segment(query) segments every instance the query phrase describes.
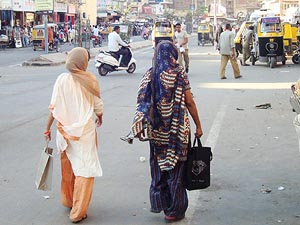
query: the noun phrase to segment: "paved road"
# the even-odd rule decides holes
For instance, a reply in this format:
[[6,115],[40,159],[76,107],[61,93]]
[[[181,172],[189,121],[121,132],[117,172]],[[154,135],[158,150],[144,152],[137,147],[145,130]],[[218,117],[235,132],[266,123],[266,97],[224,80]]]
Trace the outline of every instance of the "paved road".
[[[290,63],[285,66],[280,65],[272,70],[263,64],[241,68],[243,78],[238,80],[233,79],[231,68],[227,68],[227,80],[220,80],[218,74],[220,60],[218,55],[211,46],[198,47],[195,38],[191,38],[190,43],[191,68],[189,76],[195,100],[198,106],[204,131],[203,143],[212,147],[214,155],[212,166],[212,186],[206,190],[189,192],[189,207],[186,218],[178,225],[273,225],[277,224],[292,225],[300,225],[299,152],[298,143],[292,123],[294,116],[289,104],[290,84],[299,78],[299,66]],[[53,183],[53,190],[49,192],[35,191],[34,180],[39,155],[44,143],[42,133],[45,126],[49,101],[53,84],[58,74],[64,71],[64,66],[50,67],[22,67],[15,65],[10,67],[1,65],[0,70],[0,195],[0,225],[58,225],[70,224],[67,216],[69,211],[60,205],[60,174],[59,157],[55,155]],[[123,71],[110,74],[105,77],[98,77],[105,106],[103,126],[99,130],[100,149],[99,153],[105,176],[96,179],[94,191],[88,217],[83,224],[98,225],[159,225],[164,223],[162,214],[151,214],[148,195],[149,183],[148,144],[135,141],[134,145],[129,145],[119,140],[120,136],[126,134],[130,126],[135,107],[136,91],[142,75],[151,64],[153,51],[150,47],[134,51],[134,55],[137,60],[137,71],[131,75]],[[255,105],[267,103],[272,105],[272,109],[256,109]],[[91,60],[89,67],[90,71],[97,73]],[[138,160],[142,156],[147,158],[145,162]],[[268,188],[272,191],[268,194],[263,191]],[[282,185],[285,190],[278,190]],[[46,195],[51,198],[45,200]]]

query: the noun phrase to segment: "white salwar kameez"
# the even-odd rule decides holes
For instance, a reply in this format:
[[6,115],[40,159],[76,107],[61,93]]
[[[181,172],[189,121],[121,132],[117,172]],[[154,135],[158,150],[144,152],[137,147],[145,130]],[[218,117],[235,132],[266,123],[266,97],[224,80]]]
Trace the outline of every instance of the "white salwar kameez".
[[[49,108],[52,112],[55,119],[61,124],[58,128],[56,142],[59,152],[66,151],[68,157],[71,163],[74,175],[88,178],[102,176],[102,169],[99,161],[97,147],[97,139],[96,128],[94,120],[94,113],[101,115],[103,112],[103,104],[101,98],[95,96],[88,92],[84,93],[80,84],[74,80],[71,74],[67,73],[63,73],[58,77],[54,86],[51,102]],[[64,136],[70,137],[67,141]]]

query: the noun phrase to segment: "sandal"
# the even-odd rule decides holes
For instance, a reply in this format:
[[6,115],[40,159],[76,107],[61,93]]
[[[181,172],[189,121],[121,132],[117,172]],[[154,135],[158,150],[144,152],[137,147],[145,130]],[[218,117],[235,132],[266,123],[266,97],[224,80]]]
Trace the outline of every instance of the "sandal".
[[74,221],[71,222],[73,223],[78,223],[82,221],[87,218],[87,215],[83,216],[80,220]]

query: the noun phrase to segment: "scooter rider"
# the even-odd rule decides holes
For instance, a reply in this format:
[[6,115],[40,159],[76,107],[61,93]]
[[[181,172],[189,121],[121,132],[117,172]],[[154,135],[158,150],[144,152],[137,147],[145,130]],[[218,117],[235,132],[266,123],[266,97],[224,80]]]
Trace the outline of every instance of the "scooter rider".
[[[113,32],[111,32],[108,36],[108,50],[113,53],[118,55],[120,57],[122,54],[122,58],[120,63],[120,67],[127,67],[132,55],[131,54],[130,50],[126,48],[122,48],[125,47],[130,47],[130,45],[125,43],[121,38],[119,34],[120,32],[120,26],[116,26],[113,28]],[[120,48],[120,46],[124,46],[122,47]]]

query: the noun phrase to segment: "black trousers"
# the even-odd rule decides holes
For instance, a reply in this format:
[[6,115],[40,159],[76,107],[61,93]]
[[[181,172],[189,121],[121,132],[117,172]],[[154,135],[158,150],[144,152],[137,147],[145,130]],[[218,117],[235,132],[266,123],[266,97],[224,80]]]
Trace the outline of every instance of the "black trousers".
[[128,66],[129,61],[130,62],[132,55],[129,49],[124,47],[121,47],[117,52],[113,52],[119,56],[123,55],[122,56],[122,60],[121,58],[120,66],[124,66],[124,67]]

